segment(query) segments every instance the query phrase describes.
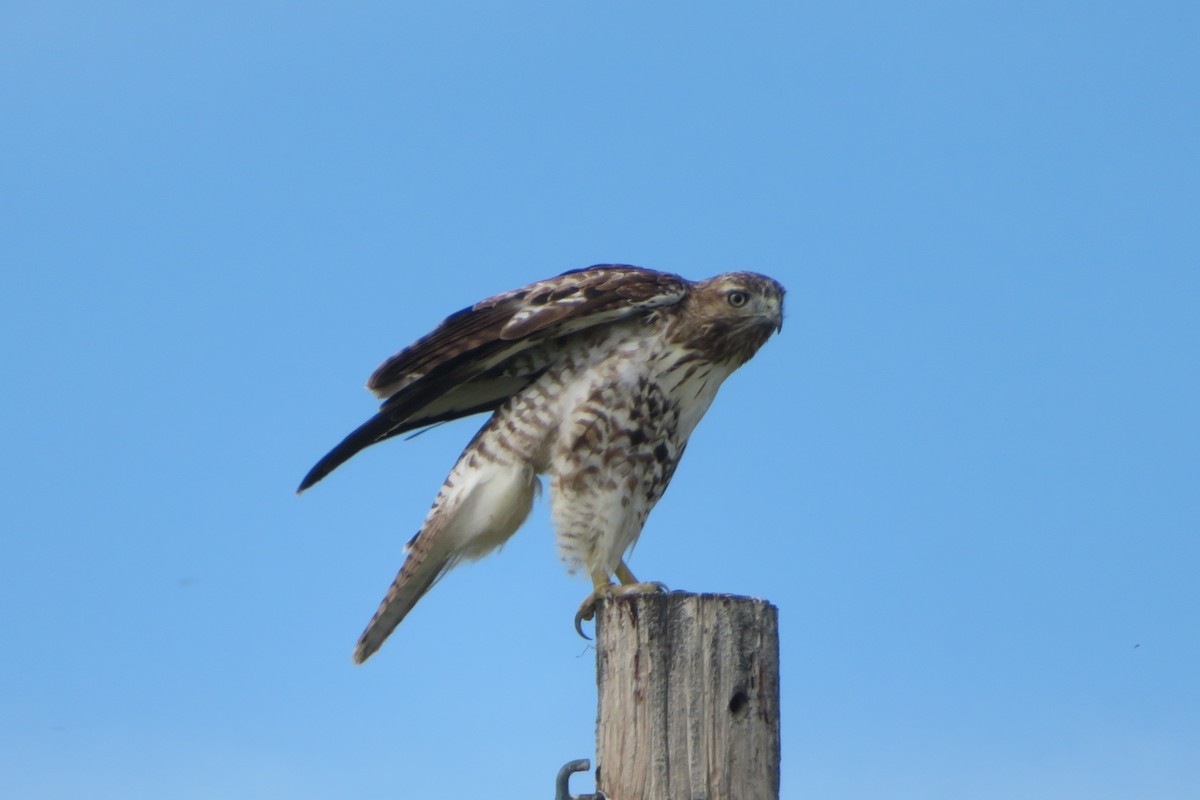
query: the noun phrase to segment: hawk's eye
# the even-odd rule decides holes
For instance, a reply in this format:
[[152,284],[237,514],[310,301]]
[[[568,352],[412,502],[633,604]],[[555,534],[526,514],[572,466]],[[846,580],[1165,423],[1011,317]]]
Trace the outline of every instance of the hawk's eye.
[[735,308],[739,308],[745,305],[749,299],[749,294],[746,292],[738,290],[728,292],[727,296],[727,300],[730,305]]

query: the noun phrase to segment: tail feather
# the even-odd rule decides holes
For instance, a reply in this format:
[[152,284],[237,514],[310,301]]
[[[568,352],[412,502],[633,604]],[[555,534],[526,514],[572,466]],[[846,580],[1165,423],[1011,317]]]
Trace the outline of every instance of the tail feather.
[[416,604],[455,563],[450,553],[433,554],[421,547],[421,538],[419,534],[411,552],[390,587],[376,612],[358,640],[353,656],[354,664],[361,664],[375,653]]
[[523,460],[497,458],[503,443],[498,441],[501,425],[494,416],[464,452],[444,483],[420,531],[410,543],[407,557],[375,615],[360,638],[353,656],[354,662],[361,664],[374,653],[437,580],[460,561],[478,559],[499,547],[518,529],[528,515],[538,486],[534,466]]

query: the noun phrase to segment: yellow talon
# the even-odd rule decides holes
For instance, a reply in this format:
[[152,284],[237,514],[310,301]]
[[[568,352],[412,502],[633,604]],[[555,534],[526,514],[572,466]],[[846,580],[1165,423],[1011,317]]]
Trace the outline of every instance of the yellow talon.
[[579,636],[585,639],[591,640],[582,630],[583,621],[591,621],[594,617],[598,602],[602,599],[620,595],[639,593],[656,593],[669,591],[665,585],[659,582],[641,582],[637,580],[623,560],[620,560],[614,572],[621,585],[615,585],[610,582],[607,574],[592,572],[594,590],[582,602],[575,616],[575,629]]

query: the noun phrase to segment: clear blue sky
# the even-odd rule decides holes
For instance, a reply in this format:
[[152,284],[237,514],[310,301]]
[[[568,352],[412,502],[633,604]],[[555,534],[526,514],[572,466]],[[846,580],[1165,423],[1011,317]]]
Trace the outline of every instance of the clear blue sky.
[[630,561],[636,573],[680,589],[755,594],[779,605],[783,646],[783,798],[1192,798],[1200,796],[1200,127],[1200,14],[1195,3],[557,2],[339,3],[8,3],[0,13],[0,345],[3,349],[3,501],[0,505],[0,796],[8,798],[525,798],[549,795],[560,764],[593,754],[593,652],[570,629],[587,584],[558,564],[544,502],[503,553],[449,575],[364,668],[349,656],[442,479],[478,423],[473,419],[367,451],[300,499],[292,492],[309,465],[376,407],[361,385],[377,364],[454,310],[489,294],[593,262],[623,261],[700,278],[735,268],[767,272],[789,287],[785,330],[723,388]]

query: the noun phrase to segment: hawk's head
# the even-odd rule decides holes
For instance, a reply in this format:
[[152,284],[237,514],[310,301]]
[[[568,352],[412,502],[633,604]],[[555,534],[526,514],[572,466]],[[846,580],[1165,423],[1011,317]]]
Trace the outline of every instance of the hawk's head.
[[692,286],[686,304],[690,344],[707,352],[713,361],[730,361],[739,366],[752,357],[771,335],[782,329],[784,287],[772,278],[752,272],[730,272],[697,282]]

